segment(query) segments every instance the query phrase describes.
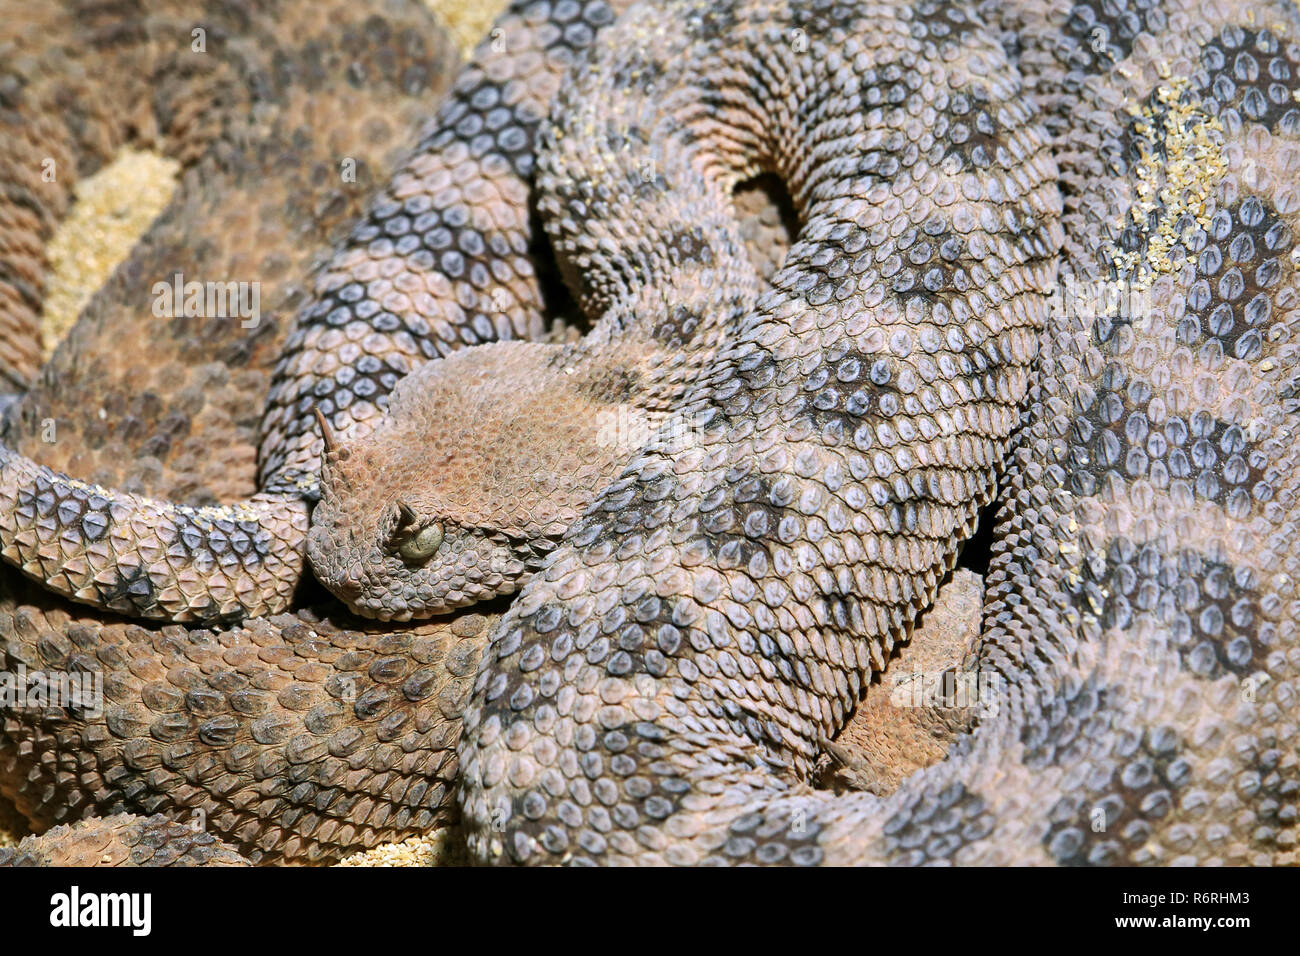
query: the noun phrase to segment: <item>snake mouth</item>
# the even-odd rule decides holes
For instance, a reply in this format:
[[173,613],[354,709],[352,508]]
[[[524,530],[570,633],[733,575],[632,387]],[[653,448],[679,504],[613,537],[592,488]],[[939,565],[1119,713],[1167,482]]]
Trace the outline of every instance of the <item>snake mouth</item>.
[[430,619],[453,613],[459,609],[477,604],[495,595],[481,595],[465,596],[459,600],[453,599],[426,604],[412,603],[400,598],[395,598],[391,593],[380,596],[375,596],[362,592],[348,601],[335,591],[334,593],[347,603],[349,610],[362,617],[387,623],[392,622],[397,623]]
[[386,623],[393,622],[400,623],[433,616],[433,614],[423,615],[418,615],[409,608],[394,608],[388,605],[373,601],[363,599],[348,603],[350,610],[362,617]]

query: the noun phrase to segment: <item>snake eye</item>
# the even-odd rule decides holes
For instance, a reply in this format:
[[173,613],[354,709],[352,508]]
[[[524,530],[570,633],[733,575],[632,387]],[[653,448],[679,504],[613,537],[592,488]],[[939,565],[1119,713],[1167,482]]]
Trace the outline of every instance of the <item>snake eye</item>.
[[436,522],[425,526],[417,533],[407,538],[400,543],[397,549],[400,556],[410,562],[418,562],[426,559],[436,552],[443,540],[444,534],[442,525]]

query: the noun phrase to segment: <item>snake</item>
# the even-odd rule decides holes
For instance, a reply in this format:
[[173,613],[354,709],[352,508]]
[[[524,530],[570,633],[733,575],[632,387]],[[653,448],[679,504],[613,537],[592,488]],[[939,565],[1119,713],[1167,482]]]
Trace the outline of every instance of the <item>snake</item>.
[[[412,704],[416,750],[436,677],[411,678],[406,656],[374,661],[360,699],[328,670],[358,671],[350,634],[302,647],[331,700],[276,722],[243,633],[265,629],[299,579],[303,553],[336,597],[402,643],[405,621],[518,591],[487,636],[460,716],[455,805],[477,860],[518,863],[1270,864],[1294,860],[1296,807],[1294,578],[1289,543],[1294,488],[1295,358],[1291,343],[1298,11],[1288,3],[876,3],[677,0],[618,8],[560,0],[515,4],[461,76],[428,134],[317,277],[279,359],[262,428],[260,491],[244,504],[197,509],[84,485],[7,452],[0,459],[0,538],[6,558],[59,594],[113,611],[173,619],[151,642],[212,663],[180,674],[100,653],[123,677],[95,740],[124,754],[102,811],[170,809],[243,790],[220,833],[271,852],[285,835],[284,753],[306,779],[327,765],[340,780],[365,722]],[[996,512],[981,635],[965,670],[980,679],[979,723],[889,793],[834,794],[810,787],[814,765],[934,594],[987,504]],[[799,232],[767,286],[757,280],[727,198],[738,182],[762,171],[780,176],[798,209]],[[532,242],[531,189],[558,265],[592,329],[578,344],[545,343],[540,288],[521,260]],[[626,460],[589,412],[610,403],[652,433]],[[93,628],[29,644],[32,659],[95,654]],[[4,727],[24,768],[41,762],[21,715]],[[202,746],[213,773],[156,786]],[[454,350],[451,315],[497,345]],[[246,622],[185,647],[188,621],[221,624]],[[355,833],[353,794],[335,790],[340,825]],[[266,725],[305,727],[286,747]],[[458,428],[467,409],[489,418],[483,430]],[[502,290],[490,315],[476,288]],[[552,82],[519,83],[511,64]],[[296,691],[271,682],[290,712]],[[371,398],[392,383],[386,414]]]

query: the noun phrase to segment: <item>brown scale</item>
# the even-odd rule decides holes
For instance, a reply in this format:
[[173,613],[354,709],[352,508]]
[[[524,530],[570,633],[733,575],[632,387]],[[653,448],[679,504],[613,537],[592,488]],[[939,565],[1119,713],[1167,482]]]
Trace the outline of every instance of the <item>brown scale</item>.
[[55,827],[39,838],[26,838],[13,848],[0,848],[0,866],[66,866],[75,867],[150,866],[247,866],[249,861],[207,833],[159,815],[143,818],[127,815],[115,815],[70,826]]
[[[254,491],[250,472],[257,436],[245,393],[264,394],[313,257],[343,236],[386,170],[446,87],[457,55],[418,4],[365,30],[368,14],[342,4],[327,9],[293,3],[270,17],[219,5],[151,4],[148,15],[130,5],[112,11],[73,2],[55,10],[18,2],[4,20],[21,45],[44,53],[22,69],[20,108],[6,120],[19,125],[58,120],[67,127],[43,135],[5,169],[41,171],[42,156],[60,157],[55,183],[39,183],[37,210],[51,224],[62,214],[76,180],[98,169],[124,144],[154,149],[186,163],[177,194],[130,258],[93,301],[30,392],[3,434],[7,444],[52,468],[113,487],[199,504],[228,500]],[[154,317],[152,286],[177,272],[189,279],[261,282],[262,323],[247,330],[236,317]],[[206,53],[192,51],[191,32],[201,20],[206,30]],[[356,161],[356,182],[345,182],[339,165],[345,156]],[[57,442],[43,441],[45,420],[56,422]],[[350,63],[368,80],[356,85],[346,78]],[[72,79],[88,59],[93,82]],[[79,103],[78,114],[43,103]],[[28,283],[39,294],[44,276],[37,274]],[[333,107],[323,110],[324,88],[331,90]],[[103,418],[82,411],[104,408]]]
[[91,816],[161,813],[183,825],[182,834],[209,833],[254,862],[322,863],[355,851],[425,833],[455,820],[452,792],[459,718],[493,615],[469,614],[414,629],[359,628],[335,607],[264,618],[220,632],[170,625],[155,631],[73,610],[7,576],[0,584],[0,669],[15,676],[90,670],[102,673],[102,709],[27,706],[7,708],[0,726],[0,792],[39,830]]

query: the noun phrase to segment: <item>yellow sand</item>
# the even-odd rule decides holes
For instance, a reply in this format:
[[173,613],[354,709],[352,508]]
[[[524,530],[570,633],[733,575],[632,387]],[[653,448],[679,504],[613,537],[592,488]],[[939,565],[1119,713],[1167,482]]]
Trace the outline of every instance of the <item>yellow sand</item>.
[[441,19],[462,53],[466,57],[487,33],[491,24],[506,6],[506,0],[423,0],[426,6]]
[[465,865],[467,861],[463,840],[455,830],[445,828],[399,843],[384,844],[367,851],[355,854],[344,859],[335,865],[342,867],[403,867]]
[[124,148],[113,161],[75,186],[76,199],[69,213],[56,230],[48,247],[51,268],[42,315],[42,346],[47,358],[90,298],[128,254],[136,242],[169,201],[176,187],[179,163],[152,153]]

